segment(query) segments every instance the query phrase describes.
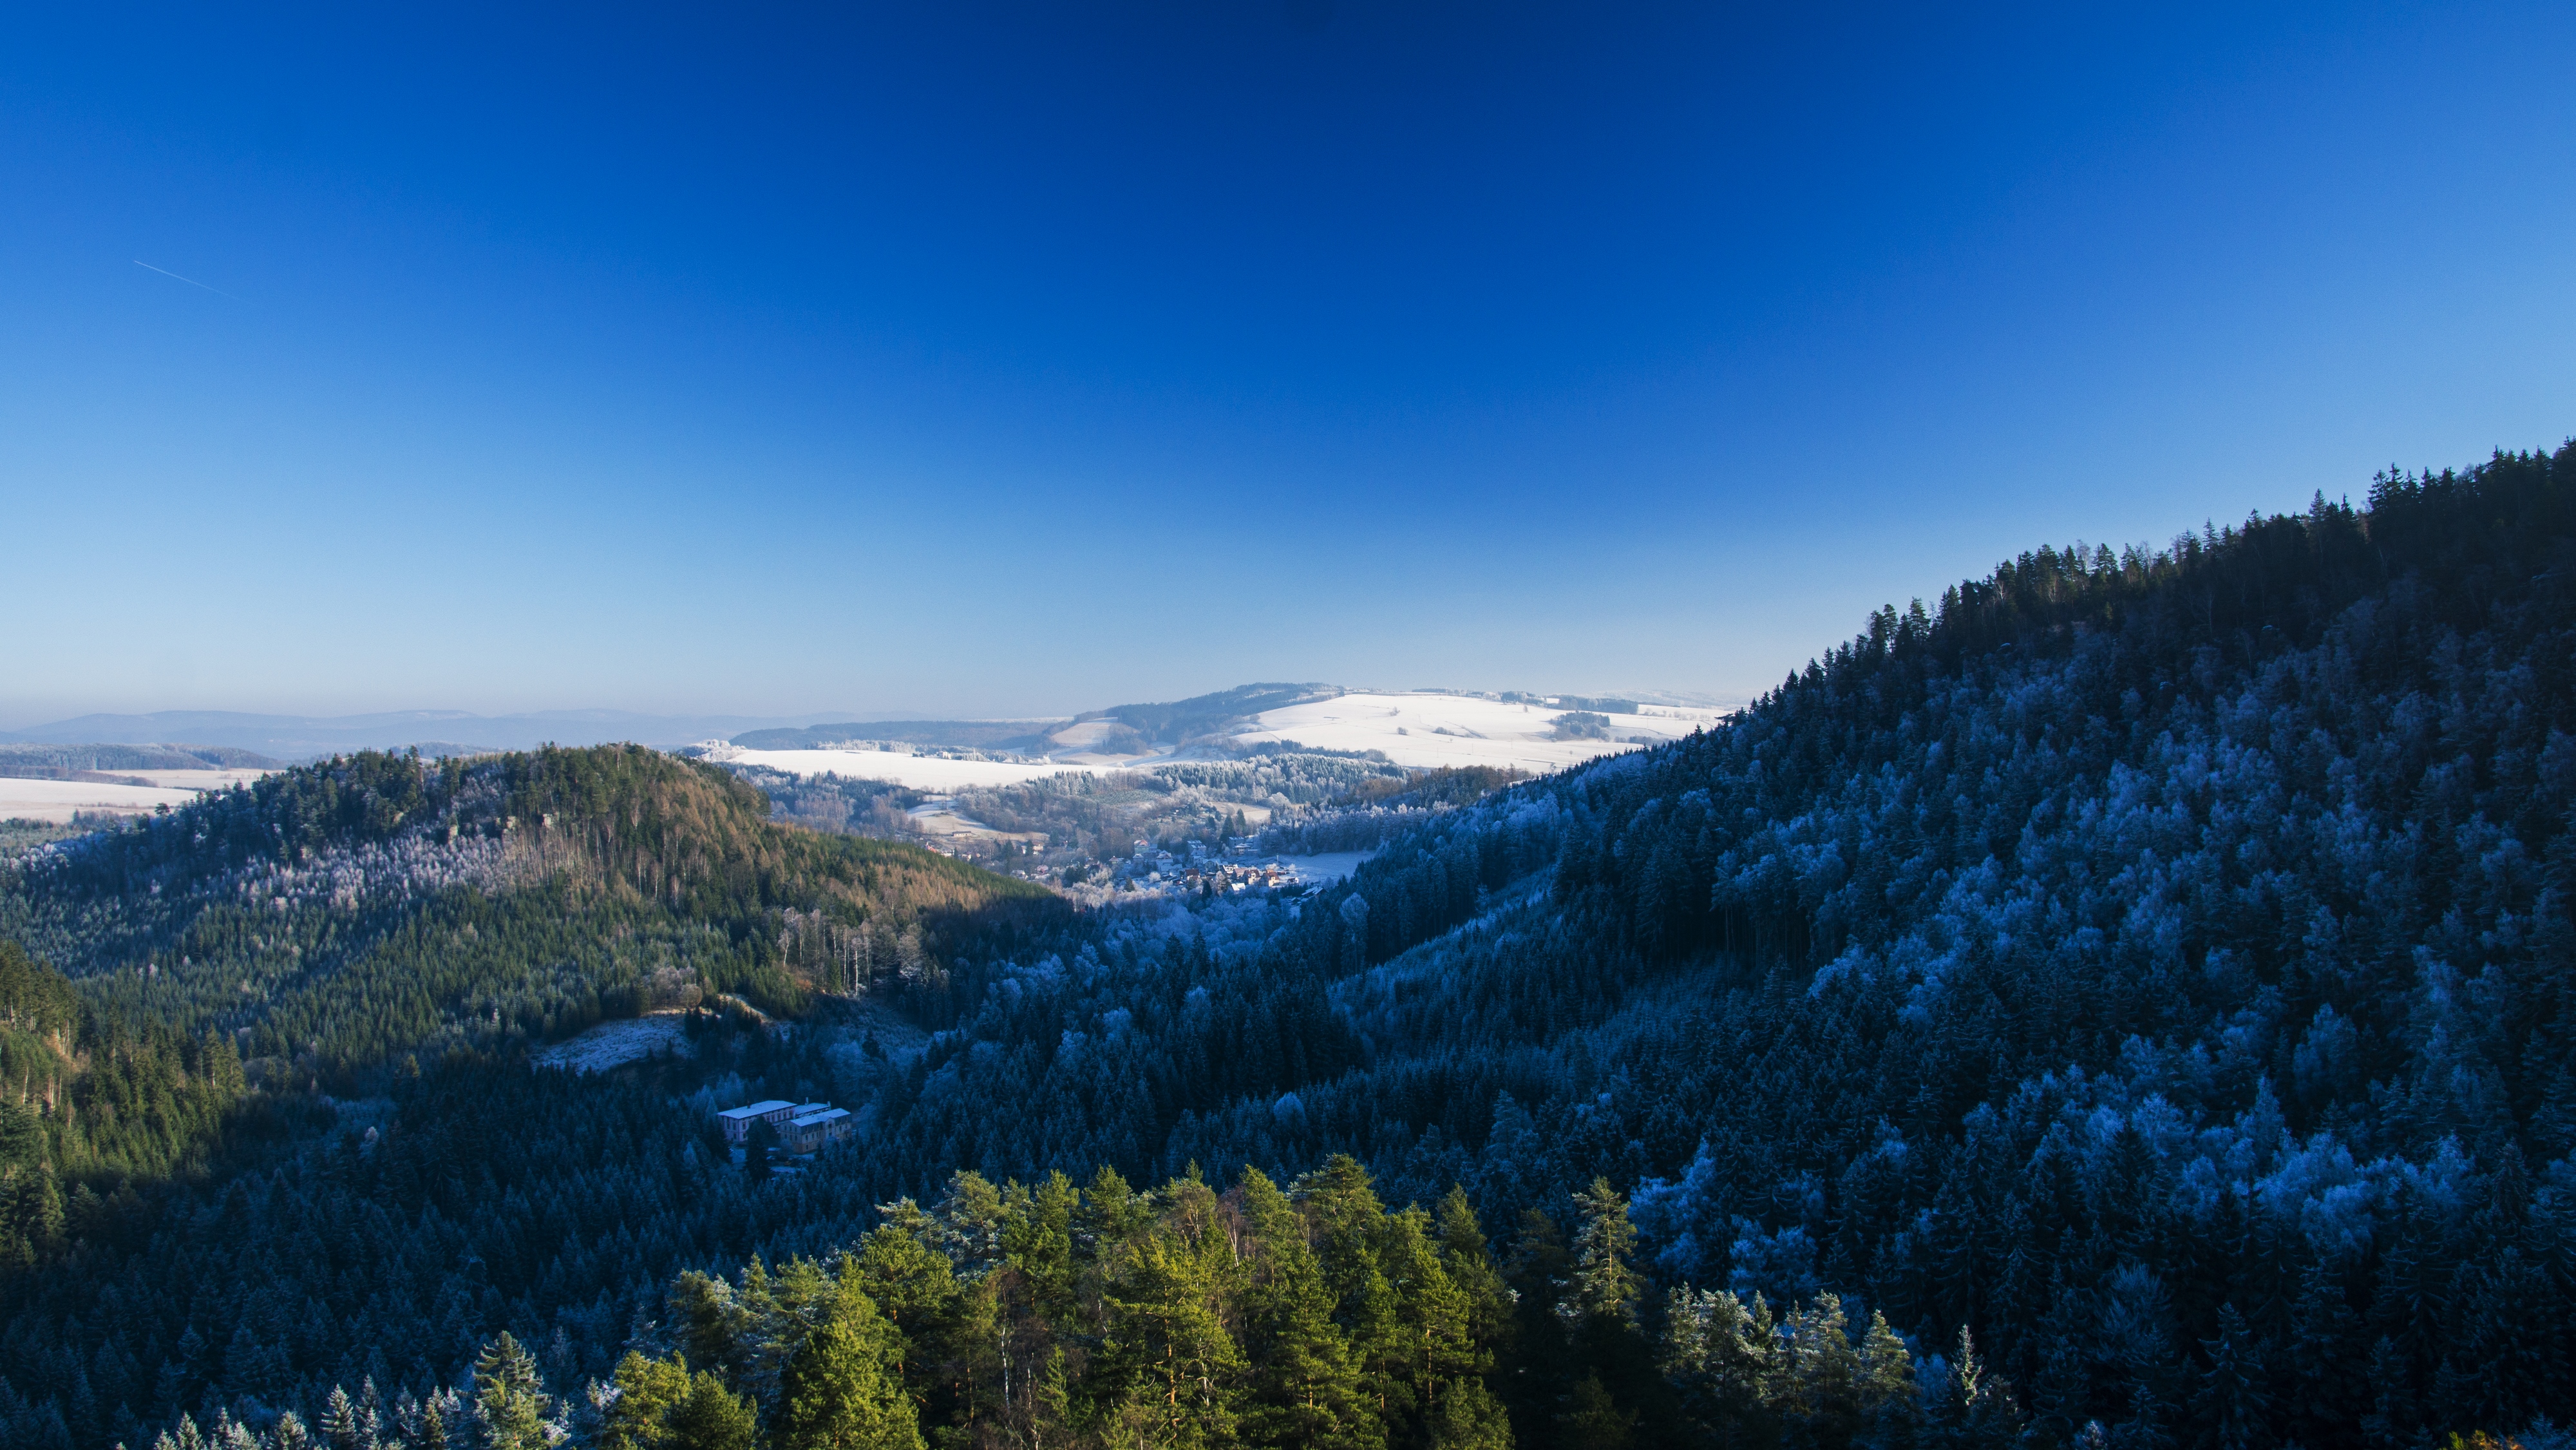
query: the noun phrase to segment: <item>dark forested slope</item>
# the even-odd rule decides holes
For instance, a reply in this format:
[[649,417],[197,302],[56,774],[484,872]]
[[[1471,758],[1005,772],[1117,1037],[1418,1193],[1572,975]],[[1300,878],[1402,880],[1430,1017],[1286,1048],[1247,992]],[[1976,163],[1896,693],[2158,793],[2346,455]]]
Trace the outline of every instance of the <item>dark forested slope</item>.
[[34,853],[17,866],[0,905],[0,926],[86,986],[102,1006],[185,1030],[235,1033],[251,1057],[351,1074],[382,1066],[394,1051],[524,1036],[556,1038],[647,1004],[657,976],[742,995],[769,1011],[798,1011],[808,988],[850,988],[847,968],[819,951],[830,926],[984,933],[1016,920],[1034,928],[1057,914],[1047,893],[917,849],[774,827],[761,794],[723,772],[630,746],[457,760],[366,754],[268,777],[180,811]]
[[[322,1415],[329,1386],[372,1379],[424,1406],[507,1328],[558,1392],[701,1342],[761,1434],[796,1443],[779,1363],[794,1363],[830,1291],[786,1293],[751,1258],[858,1248],[981,1288],[908,1299],[862,1252],[834,1271],[907,1419],[959,1444],[1107,1436],[1132,1427],[1138,1347],[1117,1316],[1188,1302],[1191,1407],[1162,1422],[1170,1442],[1297,1444],[1283,1365],[1364,1365],[1438,1288],[1497,1272],[1520,1296],[1421,1381],[1332,1421],[1350,1444],[1504,1444],[1502,1421],[1433,1415],[1451,1386],[1475,1378],[1522,1446],[1657,1443],[2421,1444],[2576,1413],[2568,1389],[2576,1079],[2571,1077],[2570,864],[2576,864],[2576,451],[2388,480],[2365,507],[2312,510],[2185,538],[2164,552],[2041,549],[1838,647],[1721,729],[1432,812],[1349,881],[1292,911],[1277,904],[1072,922],[962,902],[935,969],[883,999],[926,1035],[841,1040],[716,1026],[687,1061],[656,1061],[605,1079],[539,1074],[498,1052],[469,1012],[421,1022],[458,1050],[404,1072],[303,1047],[276,1014],[295,997],[294,958],[191,987],[199,940],[272,964],[285,947],[370,959],[416,918],[387,925],[362,880],[321,879],[285,843],[316,840],[281,814],[229,833],[163,826],[94,848],[11,929],[110,1003],[187,1041],[249,1039],[253,1081],[382,1083],[382,1106],[225,1162],[203,1188],[106,1185],[11,1289],[0,1417],[81,1443],[230,1409]],[[543,799],[494,781],[440,899],[651,911],[583,980],[642,981],[668,963],[788,1006],[847,953],[833,872],[865,858],[743,825],[740,848],[677,865],[731,826],[648,827],[559,781]],[[725,1164],[703,1137],[704,1108],[821,1084],[868,1098],[869,1131],[801,1172],[767,1177]],[[520,995],[499,1004],[523,1034],[592,1011],[531,919],[486,974]],[[317,804],[336,862],[403,850],[402,819],[447,820],[424,774],[421,806]],[[1333,1205],[1447,1202],[1446,1278],[1393,1269],[1424,1233]],[[235,935],[183,936],[168,907],[192,882],[257,881]],[[1335,1287],[1305,1302],[1299,1335],[1254,1288],[1302,1251]],[[1100,1166],[1167,1187],[1132,1202]],[[457,950],[452,934],[419,945],[421,971]]]

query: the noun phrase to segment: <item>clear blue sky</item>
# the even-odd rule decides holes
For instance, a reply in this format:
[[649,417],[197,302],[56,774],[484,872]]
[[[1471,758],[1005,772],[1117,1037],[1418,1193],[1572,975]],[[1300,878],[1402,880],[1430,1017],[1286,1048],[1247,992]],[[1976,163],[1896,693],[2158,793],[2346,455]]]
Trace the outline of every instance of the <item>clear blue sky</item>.
[[625,707],[652,711],[1038,713],[1285,678],[1374,684],[1759,692],[1863,618],[2047,540],[2135,541],[2365,488],[2376,467],[2459,464],[2576,433],[2576,7],[1530,7],[1254,0],[1247,4],[506,9],[14,6],[0,22],[0,517],[8,522],[0,727],[89,710]]

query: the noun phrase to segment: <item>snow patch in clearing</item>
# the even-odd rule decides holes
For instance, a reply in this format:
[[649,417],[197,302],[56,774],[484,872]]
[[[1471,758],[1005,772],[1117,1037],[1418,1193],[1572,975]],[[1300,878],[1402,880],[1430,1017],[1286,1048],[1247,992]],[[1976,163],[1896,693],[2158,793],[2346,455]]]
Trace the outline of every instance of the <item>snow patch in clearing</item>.
[[1376,848],[1371,850],[1303,855],[1280,855],[1275,859],[1302,883],[1311,885],[1338,881],[1348,876],[1361,864],[1377,854]]
[[601,1072],[666,1051],[679,1056],[689,1056],[692,1050],[684,1030],[680,1011],[650,1013],[638,1018],[604,1022],[534,1055],[533,1061],[536,1066],[561,1068],[573,1072]]

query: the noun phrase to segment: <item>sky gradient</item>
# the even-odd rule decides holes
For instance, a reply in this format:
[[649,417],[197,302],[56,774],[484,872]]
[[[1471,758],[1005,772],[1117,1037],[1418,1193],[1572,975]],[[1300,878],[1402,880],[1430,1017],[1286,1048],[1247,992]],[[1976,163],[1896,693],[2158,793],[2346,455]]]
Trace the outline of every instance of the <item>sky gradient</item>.
[[2365,489],[2377,468],[2457,465],[2576,434],[2576,16],[2567,6],[2073,7],[1935,15],[1918,8],[1260,4],[513,10],[16,8],[0,21],[0,503],[9,525],[10,623],[0,631],[0,729],[91,711],[621,708],[667,713],[1037,715],[1283,678],[1370,685],[1758,693],[1863,620],[2045,541],[2133,542]]

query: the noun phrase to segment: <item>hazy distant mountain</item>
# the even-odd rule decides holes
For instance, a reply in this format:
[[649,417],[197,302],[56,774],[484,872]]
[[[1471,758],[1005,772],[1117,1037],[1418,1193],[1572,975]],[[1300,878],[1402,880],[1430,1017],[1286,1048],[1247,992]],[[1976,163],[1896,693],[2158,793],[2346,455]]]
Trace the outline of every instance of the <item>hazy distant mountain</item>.
[[1086,713],[1082,719],[1111,718],[1129,726],[1150,743],[1174,744],[1212,733],[1267,710],[1342,693],[1341,687],[1315,683],[1256,683],[1175,702],[1122,705]]
[[1068,717],[1009,720],[929,720],[839,711],[791,716],[659,715],[617,710],[555,710],[488,716],[452,710],[420,710],[323,717],[220,711],[164,711],[145,714],[92,714],[1,732],[0,742],[57,746],[154,745],[192,752],[225,747],[287,762],[365,749],[420,748],[424,754],[459,755],[553,744],[569,746],[622,742],[669,748],[716,738],[762,749],[810,748],[856,738],[987,749],[1042,749],[1047,731],[1068,718],[1117,720],[1149,742],[1174,745],[1288,704],[1342,694],[1344,686],[1263,683],[1173,702],[1121,705]]
[[1046,748],[1048,732],[1066,722],[1066,717],[1014,720],[906,720],[856,721],[748,731],[731,737],[731,743],[753,750],[791,750],[828,748],[853,741],[901,742],[920,746],[1040,751]]
[[335,717],[312,717],[212,711],[168,711],[137,715],[91,715],[0,733],[0,742],[138,744],[185,741],[204,746],[230,746],[292,761],[369,748],[386,749],[420,745],[425,753],[452,754],[494,749],[523,749],[541,744],[580,745],[625,741],[663,748],[763,728],[800,726],[833,717],[665,716],[610,710],[568,710],[483,717],[462,711],[421,710]]
[[153,744],[138,745],[103,743],[54,744],[0,743],[0,777],[69,778],[82,772],[149,770],[270,769],[283,763],[259,753],[232,747]]

